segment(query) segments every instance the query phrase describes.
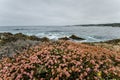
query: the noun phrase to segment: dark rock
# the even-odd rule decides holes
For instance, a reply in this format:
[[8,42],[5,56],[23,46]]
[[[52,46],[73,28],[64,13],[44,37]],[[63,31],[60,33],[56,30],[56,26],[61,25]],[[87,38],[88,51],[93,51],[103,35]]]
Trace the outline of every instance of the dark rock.
[[86,40],[75,35],[71,35],[69,38],[76,40]]
[[0,33],[0,44],[2,45],[8,42],[15,41],[16,41],[16,39],[13,34],[9,33]]
[[14,35],[11,33],[0,33],[0,39],[7,39],[5,38],[10,37]]
[[61,37],[63,38],[58,38],[58,40],[71,40],[67,37]]
[[14,38],[15,37],[18,39],[27,39],[29,37],[27,35],[20,33],[16,33],[18,34],[14,34]]
[[49,38],[45,37],[44,37],[39,39],[41,40],[39,41],[46,42],[50,41]]
[[3,32],[5,33],[0,33],[0,35],[7,35],[5,36],[9,35],[13,35],[14,34],[7,32]]
[[28,39],[30,40],[34,40],[39,41],[41,39],[37,37],[33,35],[34,36],[29,36]]
[[[30,36],[20,33],[13,34],[9,33],[0,33],[0,45],[3,45],[10,42],[14,42],[18,40],[29,40],[38,41],[42,40],[43,42],[43,39],[39,38],[35,36]],[[44,40],[47,40],[47,39],[44,38]]]
[[101,43],[104,43],[113,44],[117,45],[116,44],[120,43],[120,39],[112,39],[114,40],[109,40]]

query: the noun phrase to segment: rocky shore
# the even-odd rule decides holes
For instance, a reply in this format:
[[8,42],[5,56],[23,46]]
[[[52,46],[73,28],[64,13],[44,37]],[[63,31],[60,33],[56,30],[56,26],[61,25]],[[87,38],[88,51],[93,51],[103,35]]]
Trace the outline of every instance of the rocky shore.
[[[47,42],[51,41],[49,38],[45,37],[39,38],[33,35],[34,36],[30,36],[20,33],[13,34],[11,33],[0,33],[0,58],[7,56],[9,56],[9,57],[13,55],[14,53],[18,53],[24,50],[29,48],[30,47],[37,45],[38,45],[43,42]],[[75,35],[71,35],[70,37],[64,37],[57,39],[60,40],[86,40]]]
[[86,80],[108,80],[106,79],[119,80],[120,78],[120,39],[118,39],[102,42],[87,43],[81,42],[74,42],[69,40],[85,40],[75,35],[71,35],[70,37],[66,37],[60,38],[56,41],[49,40],[49,39],[45,37],[43,38],[39,38],[35,36],[31,36],[25,35],[21,33],[14,34],[8,33],[0,33],[0,80],[36,80],[40,79],[41,80],[71,80],[76,79],[81,80],[85,79]]
[[[20,33],[15,34],[9,33],[0,33],[0,58],[7,56],[9,56],[9,57],[13,55],[15,53],[20,53],[20,52],[29,48],[33,46],[39,45],[39,44],[43,42],[47,42],[51,41],[50,39],[46,37],[40,38],[37,37],[33,35],[34,36],[30,36]],[[109,49],[115,51],[120,52],[120,39],[115,39],[113,40],[106,41],[104,42],[89,42],[91,43],[87,42],[83,42],[82,44],[87,44],[93,46],[98,46]],[[86,40],[83,38],[79,37],[75,35],[72,35],[68,37],[62,37],[57,39],[60,40],[66,40],[64,41],[69,40]]]

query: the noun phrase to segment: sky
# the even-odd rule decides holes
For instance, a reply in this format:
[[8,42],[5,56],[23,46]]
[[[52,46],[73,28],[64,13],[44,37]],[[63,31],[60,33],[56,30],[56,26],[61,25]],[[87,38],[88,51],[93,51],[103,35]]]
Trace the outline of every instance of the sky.
[[120,23],[120,0],[0,0],[0,25],[4,25],[6,26],[11,25],[9,26],[16,25],[68,25],[85,24],[89,24],[106,23]]

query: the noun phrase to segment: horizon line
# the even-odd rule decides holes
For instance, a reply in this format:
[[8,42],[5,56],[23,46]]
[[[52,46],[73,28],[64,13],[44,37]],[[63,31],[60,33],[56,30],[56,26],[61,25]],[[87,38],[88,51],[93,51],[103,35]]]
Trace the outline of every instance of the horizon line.
[[115,22],[117,23],[92,23],[80,24],[71,24],[59,25],[0,25],[1,26],[73,26],[79,25],[83,26],[81,25],[86,25],[99,24],[120,24],[120,21],[119,23]]

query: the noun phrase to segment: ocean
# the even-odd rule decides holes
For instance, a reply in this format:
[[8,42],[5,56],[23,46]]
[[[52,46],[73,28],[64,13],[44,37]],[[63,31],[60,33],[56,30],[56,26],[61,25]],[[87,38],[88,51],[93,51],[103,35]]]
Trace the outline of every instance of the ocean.
[[41,38],[42,37],[47,37],[51,39],[57,40],[58,38],[67,36],[68,37],[73,34],[78,36],[82,38],[83,38],[87,39],[83,41],[88,42],[96,42],[109,40],[113,39],[117,39],[120,38],[120,27],[103,26],[87,26],[89,27],[81,26],[0,26],[0,30],[1,34],[3,32],[10,32],[14,34],[17,33],[23,33],[29,35],[34,35]]

